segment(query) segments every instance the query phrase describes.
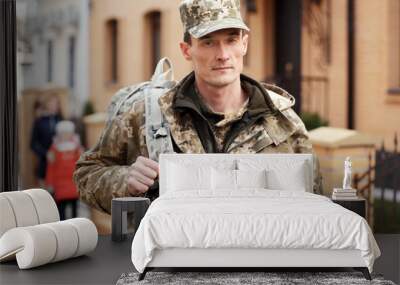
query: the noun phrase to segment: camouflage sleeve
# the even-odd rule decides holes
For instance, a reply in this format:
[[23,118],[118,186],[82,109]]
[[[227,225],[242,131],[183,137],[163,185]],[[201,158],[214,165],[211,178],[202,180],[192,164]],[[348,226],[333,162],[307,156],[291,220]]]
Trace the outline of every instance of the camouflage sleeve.
[[295,124],[296,128],[296,132],[291,135],[289,141],[295,153],[313,153],[313,169],[314,177],[313,192],[317,194],[323,194],[322,183],[322,177],[320,172],[319,161],[317,156],[315,152],[313,151],[311,142],[307,131],[304,124],[300,118],[291,108],[283,112],[286,117],[293,123]]
[[126,154],[128,135],[128,130],[127,121],[123,120],[122,116],[116,116],[113,120],[108,122],[99,140],[94,148],[82,154],[76,165],[74,176],[74,180],[80,194],[80,198],[91,206],[106,212],[111,213],[111,202],[112,198],[117,197],[129,196],[125,179],[127,175],[129,167],[127,164]]

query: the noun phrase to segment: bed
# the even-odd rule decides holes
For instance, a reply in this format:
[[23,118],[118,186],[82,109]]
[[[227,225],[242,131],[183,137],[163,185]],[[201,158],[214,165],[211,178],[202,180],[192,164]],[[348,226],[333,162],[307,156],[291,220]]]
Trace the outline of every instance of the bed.
[[249,268],[294,267],[351,267],[362,271],[366,278],[370,280],[374,261],[381,254],[370,228],[364,218],[332,202],[329,198],[312,193],[313,175],[313,160],[310,154],[271,154],[243,155],[221,154],[162,154],[160,158],[160,197],[152,203],[137,229],[132,245],[132,262],[140,274],[139,279],[143,279],[147,271],[157,268],[192,268],[235,268],[242,272]]

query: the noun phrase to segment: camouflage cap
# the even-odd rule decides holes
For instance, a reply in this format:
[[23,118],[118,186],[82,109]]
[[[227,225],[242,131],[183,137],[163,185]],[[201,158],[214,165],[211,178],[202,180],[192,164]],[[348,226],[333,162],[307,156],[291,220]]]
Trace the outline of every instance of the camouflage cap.
[[193,37],[198,38],[221,29],[234,28],[243,29],[248,31],[250,30],[243,21],[240,12],[240,0],[183,0],[180,5],[180,13],[185,32],[189,32]]

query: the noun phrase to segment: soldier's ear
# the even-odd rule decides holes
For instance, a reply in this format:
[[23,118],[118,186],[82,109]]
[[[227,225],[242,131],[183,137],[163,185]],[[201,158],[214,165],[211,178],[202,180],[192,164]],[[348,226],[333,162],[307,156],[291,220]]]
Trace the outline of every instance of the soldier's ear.
[[191,56],[191,45],[189,45],[189,44],[185,42],[181,42],[180,44],[180,48],[183,55],[186,60],[191,61],[192,57]]
[[243,56],[246,55],[248,47],[248,44],[249,36],[246,32],[243,36],[242,40],[243,42],[243,48],[242,52]]

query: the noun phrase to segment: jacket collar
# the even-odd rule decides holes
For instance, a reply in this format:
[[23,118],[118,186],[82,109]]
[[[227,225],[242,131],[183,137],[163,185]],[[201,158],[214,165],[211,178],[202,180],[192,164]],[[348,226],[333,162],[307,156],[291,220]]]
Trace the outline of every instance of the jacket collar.
[[[241,75],[241,86],[249,96],[248,113],[250,118],[261,114],[266,115],[273,115],[277,110],[270,97],[266,89],[256,81],[242,74]],[[203,104],[195,93],[194,90],[194,85],[195,79],[194,72],[192,72],[187,76],[185,77],[177,87],[176,91],[176,95],[174,100],[172,106],[177,112],[182,111],[185,109],[190,109],[204,117],[204,113],[205,109]]]

